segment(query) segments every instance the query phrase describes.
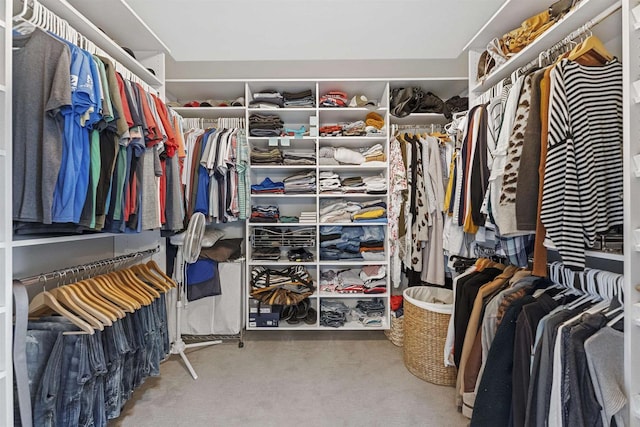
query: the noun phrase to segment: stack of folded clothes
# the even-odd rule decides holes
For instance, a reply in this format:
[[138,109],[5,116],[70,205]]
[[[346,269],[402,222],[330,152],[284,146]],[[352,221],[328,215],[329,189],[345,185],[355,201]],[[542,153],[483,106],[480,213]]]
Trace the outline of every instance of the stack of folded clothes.
[[380,176],[367,177],[363,178],[366,188],[366,194],[375,194],[382,195],[387,193],[387,181],[384,176],[380,175]]
[[315,171],[302,171],[288,177],[284,179],[284,188],[286,193],[315,193],[316,189],[316,178]]
[[382,166],[386,163],[386,156],[384,152],[381,144],[376,144],[371,147],[362,151],[362,155],[364,156],[366,165],[369,166],[377,165]]
[[281,251],[279,247],[257,247],[252,249],[252,260],[264,260],[275,261],[279,260],[281,255]]
[[384,118],[379,114],[374,112],[370,112],[366,117],[365,122],[365,134],[368,136],[380,136],[384,135]]
[[250,157],[251,164],[258,165],[277,165],[283,163],[283,154],[277,147],[269,148],[254,147],[251,148]]
[[292,93],[293,92],[284,92],[284,107],[294,108],[315,107],[314,98],[311,90],[304,90],[304,91]]
[[380,327],[382,324],[382,319],[385,312],[385,308],[383,300],[379,298],[374,298],[367,300],[358,300],[355,308],[352,312],[352,315],[357,317],[359,322],[368,327]]
[[253,113],[249,118],[249,135],[255,137],[276,137],[281,135],[282,130],[284,123],[278,115],[273,115]]
[[326,125],[328,126],[323,126],[319,128],[319,132],[320,136],[324,137],[329,136],[337,137],[338,136],[342,136],[342,130],[343,130],[341,125]]
[[341,188],[341,182],[338,174],[331,171],[321,171],[319,174],[319,186],[320,192],[340,192]]
[[365,121],[359,119],[358,121],[346,123],[338,123],[342,128],[342,136],[361,136],[366,135],[366,126]]
[[315,211],[302,211],[300,214],[299,218],[299,222],[302,223],[315,223],[316,221],[317,216]]
[[319,151],[319,164],[324,165],[338,165],[342,164],[349,165],[359,165],[364,164],[371,167],[378,166],[386,166],[386,157],[381,144],[377,144],[368,148],[364,148],[326,147],[321,147]]
[[267,223],[278,223],[280,216],[279,207],[271,205],[267,206],[259,206],[252,206],[252,210],[250,220],[250,222]]
[[353,222],[379,222],[386,223],[386,210],[387,206],[385,202],[379,199],[371,201],[361,202],[361,209],[356,212],[352,213],[352,218]]
[[285,184],[282,182],[276,182],[272,181],[268,176],[259,184],[251,185],[251,194],[269,194],[271,193],[276,194],[283,194],[285,191]]
[[320,276],[320,291],[328,293],[382,293],[386,292],[386,270],[384,266],[365,266],[361,268],[354,268],[342,270],[335,270],[331,269],[321,271]]
[[385,260],[384,245],[384,228],[381,226],[367,226],[363,228],[363,234],[360,239],[359,248],[360,254],[365,260],[372,261],[381,261]]
[[341,188],[344,193],[365,193],[366,189],[363,179],[359,175],[354,177],[348,177],[341,180]]
[[[367,247],[363,252],[361,246],[362,239],[366,238],[368,243],[377,250],[378,246],[374,246],[373,243],[378,243],[383,246],[384,232],[380,226],[371,226],[366,227],[356,226],[321,226],[320,233],[321,248],[320,259],[324,261],[341,260],[355,260],[366,259],[363,254],[370,251]],[[380,260],[384,260],[384,252],[382,251]],[[381,229],[370,231],[366,229],[375,229],[379,227]],[[374,240],[379,237],[380,241]]]
[[341,199],[337,199],[335,200],[322,200],[320,207],[320,222],[325,223],[350,222],[352,214],[362,209],[362,205],[358,202],[354,201],[348,201]]
[[359,276],[363,280],[364,284],[364,293],[382,293],[386,292],[386,267],[379,265],[372,265],[370,266],[363,266],[360,271]]
[[253,100],[249,104],[249,108],[282,108],[284,105],[284,100],[282,94],[275,90],[266,90],[253,94]]
[[319,101],[320,107],[347,107],[349,100],[348,102],[347,94],[342,91],[334,90],[327,93],[321,96]]
[[349,307],[341,301],[321,300],[320,309],[320,325],[323,326],[338,328],[343,326],[347,321],[347,316],[351,311]]
[[304,150],[288,149],[282,151],[283,159],[283,163],[286,165],[316,165],[316,155],[315,151],[311,150]]

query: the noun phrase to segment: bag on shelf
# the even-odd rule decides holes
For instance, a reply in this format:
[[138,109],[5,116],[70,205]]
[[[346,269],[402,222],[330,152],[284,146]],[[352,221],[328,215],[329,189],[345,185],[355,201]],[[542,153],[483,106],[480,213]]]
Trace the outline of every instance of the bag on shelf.
[[264,267],[257,267],[252,270],[251,288],[251,297],[263,303],[271,305],[295,305],[312,295],[315,289],[312,278],[304,266],[291,266],[281,270],[272,269]]

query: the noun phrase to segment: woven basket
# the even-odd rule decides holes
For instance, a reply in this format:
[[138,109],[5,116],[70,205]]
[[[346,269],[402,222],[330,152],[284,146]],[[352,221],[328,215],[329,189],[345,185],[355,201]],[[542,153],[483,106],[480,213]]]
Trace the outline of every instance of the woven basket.
[[444,366],[444,349],[451,310],[451,304],[430,304],[413,298],[412,294],[421,296],[430,295],[439,295],[436,299],[452,299],[451,291],[445,289],[429,287],[414,287],[406,290],[404,300],[404,315],[403,328],[404,332],[403,357],[405,365],[412,374],[426,381],[439,385],[454,386],[456,382],[456,368]]
[[397,318],[391,315],[391,322],[390,329],[384,331],[385,334],[390,341],[395,345],[399,347],[403,347],[403,317]]

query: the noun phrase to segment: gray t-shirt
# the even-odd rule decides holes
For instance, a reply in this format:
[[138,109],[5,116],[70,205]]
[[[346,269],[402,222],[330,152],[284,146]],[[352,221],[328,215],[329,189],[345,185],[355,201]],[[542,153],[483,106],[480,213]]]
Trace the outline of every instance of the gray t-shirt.
[[59,110],[63,107],[71,105],[70,51],[67,45],[39,29],[35,29],[30,35],[14,36],[13,45],[13,76],[13,93],[12,97],[13,121],[13,219],[28,222],[40,222],[51,225],[53,196],[62,157],[64,118]]

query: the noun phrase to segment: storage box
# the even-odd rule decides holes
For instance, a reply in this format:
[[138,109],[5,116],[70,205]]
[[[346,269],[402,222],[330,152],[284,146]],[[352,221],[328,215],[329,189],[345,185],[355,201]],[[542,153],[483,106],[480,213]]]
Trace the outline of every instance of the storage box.
[[270,305],[262,303],[254,299],[249,299],[249,314],[256,313],[280,313],[281,306],[277,305]]
[[274,313],[249,313],[249,327],[278,327],[280,315],[279,311]]

